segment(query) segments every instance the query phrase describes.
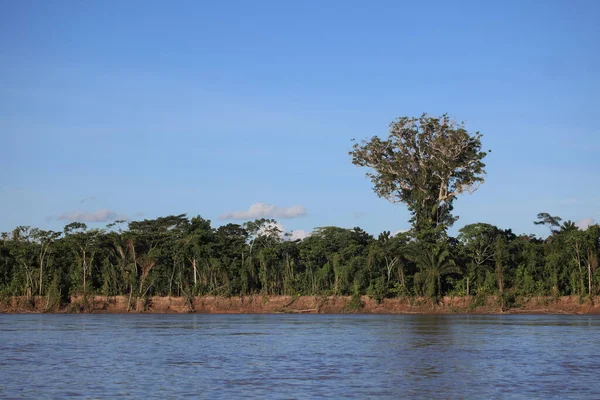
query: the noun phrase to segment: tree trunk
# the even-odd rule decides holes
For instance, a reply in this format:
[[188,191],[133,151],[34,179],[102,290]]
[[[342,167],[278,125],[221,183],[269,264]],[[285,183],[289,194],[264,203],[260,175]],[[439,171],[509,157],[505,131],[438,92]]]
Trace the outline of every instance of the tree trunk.
[[133,285],[134,284],[130,283],[130,291],[129,295],[128,302],[127,312],[129,312],[131,308],[131,299],[133,291]]
[[389,284],[389,282],[391,278],[391,274],[392,270],[398,261],[398,257],[393,258],[395,259],[389,260],[386,256],[385,258],[386,262],[386,266],[387,278],[386,284]]
[[43,277],[43,267],[44,253],[43,251],[40,255],[40,263],[39,282],[39,290],[38,292],[41,297],[42,293]]
[[592,275],[591,266],[591,262],[588,262],[588,294],[590,298],[591,300],[592,298]]
[[197,284],[197,263],[195,257],[192,261],[193,270],[194,278],[194,286],[198,285]]
[[171,276],[169,282],[169,297],[171,297],[172,291],[172,284],[175,273],[176,266],[176,262],[177,261],[173,260],[173,268]]
[[579,272],[580,280],[580,287],[578,290],[579,294],[581,294],[581,291],[584,290],[584,277],[581,265],[580,247],[578,242],[574,246],[575,252],[576,250],[575,260],[577,263]]
[[22,262],[26,274],[25,291],[25,295],[26,295],[28,299],[32,297],[33,289],[33,277],[32,279],[33,272],[30,272],[30,271],[25,262]]
[[86,256],[86,252],[84,251],[82,251],[82,255],[83,261],[82,265],[83,273],[83,288],[84,300],[86,296],[86,277],[87,273]]
[[404,267],[402,263],[398,269],[399,273],[400,281],[402,287],[406,287],[405,282],[405,280]]
[[46,258],[46,254],[47,254],[50,243],[48,242],[44,248],[44,246],[42,242],[42,247],[40,255],[40,265],[39,286],[39,294],[40,296],[44,293],[42,293],[43,281],[43,269],[44,261]]
[[595,293],[592,286],[592,276],[598,268],[598,257],[595,252],[591,248],[588,251],[587,263],[588,267],[588,290],[590,298],[593,303],[593,296]]
[[498,262],[497,265],[497,269],[496,274],[497,272],[497,278],[499,290],[500,294],[503,294],[504,288],[503,275],[503,271],[502,264]]

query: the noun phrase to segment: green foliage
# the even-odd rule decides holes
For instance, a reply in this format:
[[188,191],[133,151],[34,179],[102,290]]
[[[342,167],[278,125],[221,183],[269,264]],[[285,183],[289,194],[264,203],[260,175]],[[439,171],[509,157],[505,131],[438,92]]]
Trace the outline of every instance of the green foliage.
[[381,276],[373,281],[371,283],[367,290],[367,295],[373,299],[380,303],[387,297],[388,291],[385,281],[385,277]]
[[469,306],[470,309],[473,310],[478,307],[485,306],[487,305],[487,301],[488,297],[483,292],[479,292],[476,296],[472,297]]
[[[551,233],[556,233],[557,229],[560,225],[561,218],[556,216],[552,216],[548,213],[544,212],[537,215],[537,221],[533,221],[535,225],[544,225],[549,228]],[[571,228],[571,224],[567,224],[567,228]]]
[[364,305],[359,294],[353,294],[350,301],[345,307],[345,311],[348,312],[357,312],[363,309]]
[[521,306],[522,305],[518,302],[518,298],[517,294],[513,291],[503,292],[499,297],[499,305],[503,308],[501,309],[505,310],[513,308],[520,308]]
[[499,295],[505,306],[511,306],[512,296],[550,296],[576,295],[584,299],[596,296],[600,287],[600,227],[595,225],[583,231],[566,224],[545,240],[525,235],[518,236],[488,224],[473,224],[462,227],[457,238],[443,237],[433,243],[408,234],[392,235],[385,231],[376,238],[357,228],[321,227],[305,240],[290,241],[281,236],[270,219],[242,225],[229,224],[214,229],[209,221],[197,216],[190,219],[180,215],[130,223],[129,229],[116,229],[116,224],[103,229],[89,229],[83,224],[69,224],[60,236],[28,227],[20,227],[0,237],[0,293],[5,300],[13,296],[24,296],[24,302],[42,304],[47,308],[66,304],[73,295],[83,296],[79,305],[72,305],[73,312],[85,309],[88,295],[127,296],[131,307],[148,306],[149,296],[180,296],[188,298],[191,309],[194,296],[281,295],[352,296],[356,299],[365,294],[379,302],[389,297],[426,296],[437,300],[445,295],[460,296],[465,295],[476,296],[473,304],[490,295]]
[[60,279],[58,273],[55,274],[47,290],[46,301],[44,308],[46,312],[58,309],[61,305],[67,303],[62,295],[62,291]]
[[415,274],[414,278],[416,286],[421,294],[433,298],[438,299],[442,297],[442,277],[452,274],[461,274],[461,270],[451,258],[449,250],[439,246],[428,246],[418,249],[411,256],[412,260],[416,262],[418,270]]
[[447,286],[448,290],[447,290],[446,294],[452,297],[461,296],[466,296],[466,279],[464,278],[458,279],[452,276],[447,276],[445,279]]
[[442,232],[457,219],[452,216],[453,202],[460,193],[474,191],[484,180],[485,173],[483,160],[487,153],[481,151],[481,133],[470,134],[463,125],[453,121],[446,114],[436,118],[423,113],[419,118],[401,117],[391,123],[388,136],[385,140],[375,136],[354,145],[350,153],[354,165],[371,168],[367,175],[373,181],[375,194],[394,203],[401,202],[406,204],[413,216],[412,221],[416,234]]
[[401,297],[399,298],[407,297],[412,295],[407,286],[400,283],[395,283],[393,287],[389,289],[389,293],[394,297]]

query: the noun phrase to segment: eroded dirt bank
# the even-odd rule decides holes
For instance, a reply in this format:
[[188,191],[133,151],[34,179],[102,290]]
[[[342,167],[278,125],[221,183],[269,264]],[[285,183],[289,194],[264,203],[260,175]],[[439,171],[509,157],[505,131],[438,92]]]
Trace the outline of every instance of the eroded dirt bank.
[[210,296],[197,297],[192,301],[182,297],[152,297],[142,300],[130,300],[127,296],[103,297],[105,296],[72,297],[69,303],[61,305],[52,305],[46,297],[37,297],[30,299],[23,297],[14,297],[0,302],[0,312],[5,313],[44,312],[63,313],[208,313],[234,314],[255,313],[316,313],[333,314],[354,313],[377,314],[455,314],[459,313],[482,314],[600,314],[600,305],[597,300],[593,303],[588,300],[583,301],[576,297],[551,298],[547,297],[518,298],[509,306],[502,307],[497,298],[493,296],[483,300],[475,298],[459,297],[446,297],[437,304],[428,299],[418,298],[386,299],[380,303],[366,296],[359,298],[340,296],[264,296],[256,295],[230,298]]

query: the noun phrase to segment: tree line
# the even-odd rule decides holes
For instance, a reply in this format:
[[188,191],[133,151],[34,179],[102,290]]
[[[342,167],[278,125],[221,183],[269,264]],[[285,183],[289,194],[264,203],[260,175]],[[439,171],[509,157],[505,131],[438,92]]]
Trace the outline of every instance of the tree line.
[[275,221],[263,219],[241,224],[229,224],[214,228],[207,219],[179,215],[126,223],[120,221],[101,229],[88,229],[84,223],[70,223],[62,233],[21,226],[9,233],[3,233],[0,242],[0,292],[4,296],[59,296],[66,300],[73,295],[129,296],[132,300],[153,296],[191,296],[208,295],[231,296],[258,294],[271,295],[368,295],[376,299],[403,296],[427,296],[435,298],[445,295],[467,296],[488,295],[559,296],[563,295],[596,296],[600,287],[598,260],[600,253],[600,225],[593,225],[581,231],[570,220],[558,226],[554,217],[550,236],[544,240],[531,235],[518,235],[486,223],[465,225],[456,237],[449,236],[431,246],[418,239],[414,232],[393,234],[384,232],[375,237],[358,228],[321,227],[302,240],[292,240],[280,231]]
[[482,151],[481,134],[468,132],[464,124],[452,120],[446,115],[434,117],[424,114],[417,118],[401,117],[391,122],[387,138],[373,137],[354,144],[350,154],[353,164],[367,168],[375,194],[392,202],[405,204],[410,212],[412,227],[409,232],[394,234],[384,232],[375,237],[359,228],[320,227],[304,240],[294,240],[281,232],[275,220],[261,219],[240,224],[229,224],[214,228],[210,221],[198,216],[175,215],[140,221],[117,221],[101,229],[89,229],[84,223],[74,222],[64,227],[63,233],[22,226],[2,235],[0,243],[0,295],[5,296],[47,296],[66,300],[73,295],[126,295],[135,300],[152,296],[253,295],[368,295],[378,300],[400,296],[425,296],[437,299],[445,295],[472,296],[498,295],[502,299],[518,296],[550,296],[573,295],[594,299],[599,288],[600,227],[596,224],[581,231],[574,223],[546,213],[540,213],[534,223],[548,226],[550,235],[545,239],[522,235],[485,223],[465,225],[454,238],[447,233],[458,217],[452,214],[454,201],[463,193],[473,193],[485,180],[485,158],[491,151]]

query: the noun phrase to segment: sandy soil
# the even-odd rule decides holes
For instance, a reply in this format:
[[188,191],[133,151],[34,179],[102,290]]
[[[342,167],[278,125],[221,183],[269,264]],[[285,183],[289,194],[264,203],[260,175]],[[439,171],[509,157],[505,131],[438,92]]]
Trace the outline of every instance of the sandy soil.
[[476,304],[476,298],[458,297],[445,297],[438,305],[426,298],[409,298],[387,299],[380,303],[366,296],[360,297],[360,305],[353,297],[335,296],[265,296],[256,295],[230,298],[210,296],[196,297],[192,302],[180,297],[152,297],[142,300],[132,300],[130,306],[128,296],[103,297],[105,296],[72,297],[70,303],[65,305],[51,305],[46,297],[35,297],[29,300],[24,297],[13,297],[0,303],[0,313],[48,312],[56,313],[198,313],[238,314],[249,313],[310,313],[335,314],[354,313],[377,314],[595,314],[600,315],[600,305],[597,300],[593,303],[588,300],[581,302],[578,297],[568,297],[552,298],[546,297],[518,298],[512,308],[501,307],[496,297],[491,296],[486,299],[485,304]]

